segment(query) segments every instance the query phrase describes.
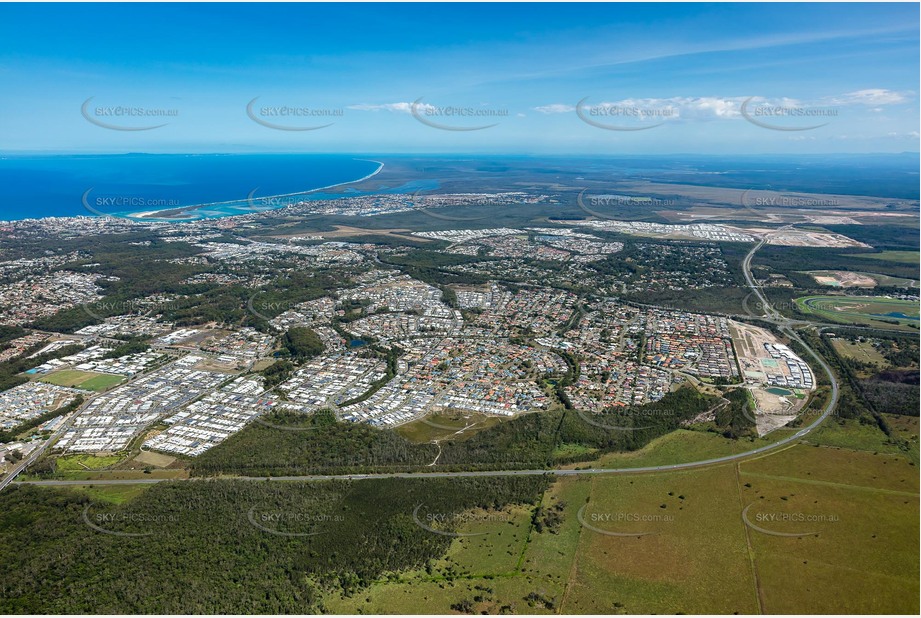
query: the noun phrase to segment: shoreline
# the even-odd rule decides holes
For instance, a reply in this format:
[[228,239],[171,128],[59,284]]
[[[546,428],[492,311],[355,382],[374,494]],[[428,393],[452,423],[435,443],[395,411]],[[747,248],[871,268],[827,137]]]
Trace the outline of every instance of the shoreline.
[[[164,218],[160,215],[166,212],[181,213],[209,207],[231,204],[245,204],[256,199],[265,200],[306,195],[333,188],[362,182],[379,174],[384,168],[385,164],[381,161],[368,159],[352,159],[356,161],[365,161],[377,164],[377,169],[360,178],[323,186],[304,191],[257,198],[250,197],[237,200],[233,200],[151,211],[113,213],[106,215],[93,214],[89,211],[85,214],[57,215],[11,219],[0,219],[0,225],[15,225],[22,222],[28,222],[76,219],[84,218],[97,219],[112,218],[130,220],[141,223],[179,223],[191,220],[180,217],[170,218]],[[207,217],[207,219],[220,219],[280,209],[290,204],[286,204],[275,208],[269,208],[262,210],[251,209],[249,212],[229,213],[213,217]]]
[[[136,213],[118,213],[113,216],[128,218],[155,221],[170,221],[170,217],[164,219],[163,213],[174,213],[179,214],[213,206],[218,206],[231,204],[248,203],[252,206],[252,201],[256,199],[251,195],[243,200],[233,200],[201,204],[192,206]],[[385,165],[382,161],[363,159],[354,159],[358,161],[368,161],[378,165],[377,169],[360,178],[315,188],[305,191],[259,197],[258,200],[269,200],[306,195],[333,188],[362,182],[375,176],[383,170]],[[253,210],[249,213],[228,214],[210,218],[216,219],[243,214],[252,214],[258,212],[265,212],[282,208],[290,204],[262,210]],[[175,217],[176,223],[183,220],[179,217]]]

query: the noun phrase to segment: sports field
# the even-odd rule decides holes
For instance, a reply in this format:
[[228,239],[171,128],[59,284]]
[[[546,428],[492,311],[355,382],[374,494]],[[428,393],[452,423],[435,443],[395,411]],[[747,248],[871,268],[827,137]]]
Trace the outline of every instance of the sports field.
[[41,381],[61,386],[73,387],[87,390],[100,391],[120,383],[126,379],[122,376],[95,372],[75,370],[62,370],[42,377]]

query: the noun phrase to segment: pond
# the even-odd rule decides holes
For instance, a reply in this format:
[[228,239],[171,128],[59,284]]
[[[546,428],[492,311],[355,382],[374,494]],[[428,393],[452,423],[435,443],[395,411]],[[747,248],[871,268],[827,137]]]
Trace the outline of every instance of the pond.
[[777,387],[766,388],[767,392],[772,394],[784,396],[792,395],[794,393],[789,390]]

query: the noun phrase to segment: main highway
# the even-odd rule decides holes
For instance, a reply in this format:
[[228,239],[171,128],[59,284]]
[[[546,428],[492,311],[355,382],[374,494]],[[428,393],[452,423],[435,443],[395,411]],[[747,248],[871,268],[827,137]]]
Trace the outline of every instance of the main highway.
[[[795,321],[785,318],[771,307],[751,273],[752,258],[768,241],[767,235],[752,248],[742,261],[742,267],[746,282],[760,301],[765,313],[764,319],[777,325],[784,334],[801,345],[823,370],[831,385],[830,397],[821,413],[813,422],[791,435],[770,444],[745,452],[697,461],[655,466],[624,468],[542,469],[395,473],[285,476],[266,477],[262,476],[236,476],[227,478],[262,481],[301,481],[354,480],[396,478],[438,478],[520,476],[543,476],[618,475],[661,472],[690,469],[729,463],[749,458],[796,443],[817,428],[834,412],[839,400],[839,385],[834,373],[825,360],[794,332],[792,325]],[[52,485],[56,486],[79,485],[121,485],[157,483],[176,479],[147,478],[143,479],[75,480],[20,481],[14,484]],[[0,491],[13,480],[16,474],[11,474],[0,483]],[[204,479],[182,479],[187,480],[208,480]],[[17,472],[25,468],[23,464]]]

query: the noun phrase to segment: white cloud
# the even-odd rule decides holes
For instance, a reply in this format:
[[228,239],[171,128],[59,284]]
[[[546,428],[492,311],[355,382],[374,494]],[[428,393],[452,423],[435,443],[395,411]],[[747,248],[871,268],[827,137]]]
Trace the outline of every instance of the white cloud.
[[536,111],[545,114],[549,114],[570,113],[575,111],[575,107],[576,106],[558,103],[541,106],[533,108]]
[[700,119],[719,118],[734,118],[740,116],[740,109],[743,99],[739,98],[705,97],[677,99],[673,102],[678,110],[680,118],[682,111],[685,111],[684,117],[695,117]]
[[[359,104],[347,106],[347,109],[362,111],[387,111],[401,113],[412,113],[413,103],[409,102],[395,102],[397,103],[375,104]],[[434,110],[434,107],[425,103],[420,103],[415,106],[418,112],[423,112],[430,108]]]
[[837,97],[832,97],[831,101],[836,104],[845,105],[859,104],[860,105],[875,105],[873,106],[896,104],[906,102],[908,99],[904,93],[883,89],[875,88],[877,89],[865,89],[844,94]]
[[638,110],[634,116],[652,119],[657,118],[664,120],[707,120],[733,118],[740,117],[740,108],[745,99],[744,97],[671,97],[669,98],[632,98],[595,104],[585,103],[583,109],[600,108],[622,108],[626,110]]
[[913,131],[905,133],[895,132],[890,132],[886,135],[891,138],[904,139],[917,139],[921,138],[921,134],[917,131]]
[[[650,98],[630,98],[600,102],[585,101],[580,107],[584,110],[603,108],[618,108],[640,110],[631,117],[650,119],[694,121],[704,121],[742,118],[741,107],[747,100],[749,109],[757,107],[810,108],[826,108],[833,106],[866,105],[870,111],[878,113],[885,111],[884,106],[909,101],[909,94],[883,89],[865,89],[840,95],[808,100],[779,96],[770,97],[758,96],[737,96],[731,97],[713,96]],[[555,103],[532,108],[538,112],[549,115],[576,112],[577,106],[560,103]],[[610,114],[612,118],[619,115],[616,111]],[[621,112],[624,117],[632,116],[626,112]]]

